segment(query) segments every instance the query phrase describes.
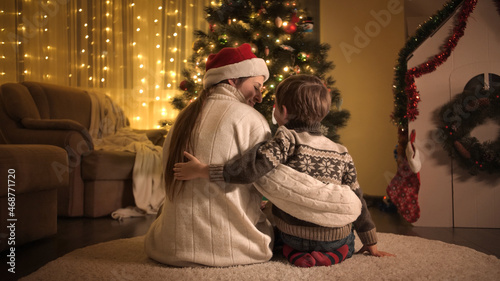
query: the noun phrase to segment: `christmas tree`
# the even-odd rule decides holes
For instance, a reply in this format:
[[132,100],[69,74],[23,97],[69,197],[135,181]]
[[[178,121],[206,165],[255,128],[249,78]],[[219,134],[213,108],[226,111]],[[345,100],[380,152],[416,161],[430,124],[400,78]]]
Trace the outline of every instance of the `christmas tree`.
[[263,58],[269,67],[270,77],[264,86],[263,97],[263,102],[254,107],[268,119],[272,129],[276,128],[271,122],[274,101],[274,92],[278,84],[284,79],[291,75],[299,74],[311,74],[320,77],[331,91],[332,97],[332,107],[329,113],[322,123],[324,134],[334,141],[339,141],[337,129],[345,126],[350,115],[348,111],[340,109],[342,101],[339,91],[333,86],[335,80],[327,73],[334,68],[333,62],[327,61],[327,53],[330,48],[329,44],[322,44],[311,35],[313,28],[312,20],[306,13],[304,9],[299,8],[298,3],[294,1],[228,0],[212,4],[205,8],[207,21],[210,29],[207,33],[200,30],[195,31],[196,40],[193,44],[193,52],[183,73],[185,79],[180,83],[179,88],[184,91],[182,95],[174,98],[172,102],[175,108],[181,109],[196,98],[203,89],[202,80],[205,70],[205,63],[209,54],[215,53],[225,47],[236,47],[244,43],[249,43],[257,57]]

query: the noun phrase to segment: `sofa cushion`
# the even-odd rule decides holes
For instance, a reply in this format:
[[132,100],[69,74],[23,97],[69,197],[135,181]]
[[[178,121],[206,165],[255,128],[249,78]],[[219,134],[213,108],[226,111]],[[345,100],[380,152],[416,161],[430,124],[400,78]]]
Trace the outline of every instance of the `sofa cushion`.
[[92,180],[121,180],[132,179],[133,168],[135,161],[135,153],[124,151],[116,151],[94,150],[91,152],[83,156],[82,163],[82,177],[85,181]]
[[27,118],[40,119],[40,115],[37,107],[32,97],[27,89],[23,86],[17,83],[6,83],[1,86],[2,90],[2,103],[7,114],[10,118],[18,122],[23,118]]

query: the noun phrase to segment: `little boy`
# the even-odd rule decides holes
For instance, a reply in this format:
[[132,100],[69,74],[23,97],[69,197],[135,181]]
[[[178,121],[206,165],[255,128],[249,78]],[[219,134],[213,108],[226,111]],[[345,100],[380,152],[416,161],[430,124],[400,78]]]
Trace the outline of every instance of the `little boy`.
[[362,202],[361,215],[353,222],[340,227],[325,227],[294,217],[273,205],[272,212],[274,221],[284,243],[283,253],[290,263],[300,267],[325,266],[339,263],[352,256],[354,249],[354,229],[364,245],[359,252],[369,251],[374,256],[393,256],[389,253],[378,251],[375,226],[363,198],[352,159],[346,148],[323,136],[320,129],[320,122],[328,114],[331,103],[330,93],[321,80],[314,75],[294,75],[281,82],[276,90],[274,118],[280,126],[272,139],[259,144],[243,154],[240,158],[234,159],[224,165],[206,165],[190,154],[185,152],[189,162],[175,164],[174,175],[178,180],[186,180],[200,177],[208,178],[212,181],[222,181],[234,183],[252,183],[281,163],[306,174],[326,183],[348,185]]

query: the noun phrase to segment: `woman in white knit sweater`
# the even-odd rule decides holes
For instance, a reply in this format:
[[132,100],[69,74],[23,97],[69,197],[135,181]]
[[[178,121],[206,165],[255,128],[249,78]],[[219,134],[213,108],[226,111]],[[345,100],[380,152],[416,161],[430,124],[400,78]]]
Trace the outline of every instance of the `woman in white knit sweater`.
[[176,181],[173,176],[173,167],[174,163],[183,161],[183,151],[188,150],[207,163],[223,163],[271,136],[268,124],[264,117],[253,108],[254,104],[262,100],[261,90],[269,75],[265,61],[252,54],[250,44],[244,44],[237,48],[226,48],[208,57],[204,79],[204,89],[199,98],[182,111],[167,136],[164,146],[165,185],[167,197],[160,214],[150,227],[145,239],[145,251],[149,257],[159,262],[176,266],[226,266],[264,262],[272,258],[273,236],[272,226],[260,209],[261,194],[250,184],[228,184],[212,183],[206,180],[196,180],[184,182]]

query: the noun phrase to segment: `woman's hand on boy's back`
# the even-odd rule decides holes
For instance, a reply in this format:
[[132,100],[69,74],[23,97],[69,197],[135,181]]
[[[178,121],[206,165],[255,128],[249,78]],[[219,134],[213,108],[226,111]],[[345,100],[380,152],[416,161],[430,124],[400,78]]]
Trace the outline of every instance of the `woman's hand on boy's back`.
[[178,180],[189,180],[199,178],[204,178],[209,179],[209,165],[203,163],[199,161],[196,157],[192,155],[187,152],[184,152],[184,156],[189,160],[188,162],[176,163],[174,166],[174,177]]

